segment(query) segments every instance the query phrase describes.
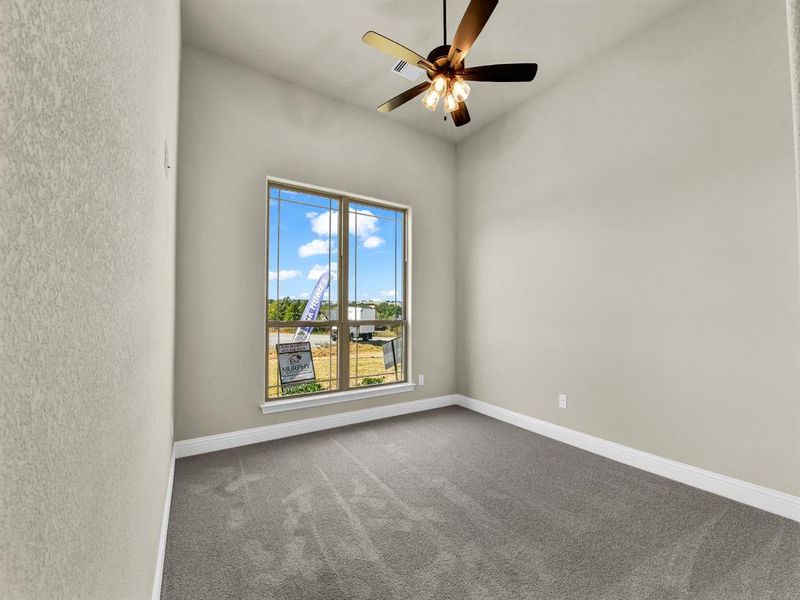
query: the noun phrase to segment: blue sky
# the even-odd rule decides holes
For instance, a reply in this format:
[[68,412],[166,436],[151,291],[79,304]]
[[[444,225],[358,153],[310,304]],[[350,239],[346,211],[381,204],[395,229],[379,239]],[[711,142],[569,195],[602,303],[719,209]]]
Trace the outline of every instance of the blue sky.
[[[328,292],[335,302],[335,283],[338,276],[338,202],[334,199],[272,187],[270,193],[269,269],[268,297],[274,299],[279,292],[280,297],[308,298],[320,275],[330,269],[334,289]],[[402,300],[402,213],[350,202],[350,298],[371,301]]]

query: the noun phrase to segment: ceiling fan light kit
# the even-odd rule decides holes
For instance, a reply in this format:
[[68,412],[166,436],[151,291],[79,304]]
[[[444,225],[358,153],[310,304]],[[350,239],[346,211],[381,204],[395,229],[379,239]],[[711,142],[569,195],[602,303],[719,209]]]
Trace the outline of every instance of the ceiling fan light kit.
[[422,103],[428,110],[435,111],[437,107],[439,100],[444,99],[443,107],[446,113],[451,112],[457,108],[458,104],[464,102],[467,98],[470,92],[470,86],[459,77],[450,77],[440,74],[434,77],[428,89],[423,96]]
[[438,105],[440,99],[440,95],[434,90],[431,88],[423,95],[422,102],[423,104],[428,110],[435,111]]
[[467,98],[471,90],[470,86],[462,79],[459,76],[452,81],[451,86],[451,91],[457,102],[464,102]]
[[450,113],[457,109],[458,103],[451,91],[444,96],[444,110],[446,113]]
[[531,82],[539,69],[536,63],[497,64],[467,68],[464,60],[497,5],[498,0],[471,0],[461,20],[452,43],[447,45],[446,26],[446,0],[443,0],[443,20],[444,44],[433,49],[426,58],[394,41],[373,31],[367,32],[362,38],[363,42],[384,53],[425,70],[430,81],[409,89],[379,106],[378,111],[388,113],[423,93],[422,104],[428,110],[435,111],[441,99],[445,113],[450,113],[455,127],[460,127],[471,121],[465,102],[471,90],[466,81],[509,82]]

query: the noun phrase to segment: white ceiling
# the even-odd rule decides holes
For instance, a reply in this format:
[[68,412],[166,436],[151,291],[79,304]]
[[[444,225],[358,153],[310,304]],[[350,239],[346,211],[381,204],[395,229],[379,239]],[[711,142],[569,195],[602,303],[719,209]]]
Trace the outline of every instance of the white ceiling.
[[[389,71],[394,60],[363,44],[360,37],[368,30],[377,31],[426,56],[432,48],[442,43],[442,6],[440,0],[182,0],[182,17],[184,41],[281,79],[371,110],[414,84]],[[582,63],[591,63],[603,51],[632,36],[679,7],[683,0],[502,0],[466,60],[469,66],[509,62],[538,62],[539,72],[533,83],[474,83],[468,103],[472,122],[458,129],[449,122],[443,122],[441,109],[435,113],[425,110],[416,99],[387,115],[380,115],[450,140],[460,140],[548,86]],[[448,36],[452,37],[469,0],[447,0]]]

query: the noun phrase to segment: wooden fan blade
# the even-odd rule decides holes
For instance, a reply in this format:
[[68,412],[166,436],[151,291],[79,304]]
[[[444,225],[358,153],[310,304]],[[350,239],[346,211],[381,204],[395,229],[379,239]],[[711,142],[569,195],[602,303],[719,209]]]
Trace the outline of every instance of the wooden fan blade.
[[470,116],[466,105],[464,101],[458,104],[458,108],[450,113],[452,120],[456,127],[460,127],[470,122]]
[[426,82],[409,89],[379,106],[377,110],[381,112],[388,113],[402,105],[420,94],[430,87],[430,82]]
[[506,64],[490,65],[471,67],[465,69],[459,74],[463,79],[473,81],[510,82],[529,82],[533,80],[537,73],[539,66],[535,63],[518,63],[514,64]]
[[449,51],[448,58],[450,65],[454,67],[463,62],[464,58],[489,19],[499,0],[471,0],[465,12],[459,25]]
[[406,62],[412,65],[431,71],[435,71],[435,66],[422,56],[402,45],[384,36],[373,31],[369,31],[361,38],[364,43],[388,55]]

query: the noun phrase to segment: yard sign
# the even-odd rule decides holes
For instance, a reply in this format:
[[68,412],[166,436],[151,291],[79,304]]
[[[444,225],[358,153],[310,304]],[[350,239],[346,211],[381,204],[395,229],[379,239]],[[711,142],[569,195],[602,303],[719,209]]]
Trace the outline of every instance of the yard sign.
[[385,370],[394,369],[397,374],[398,367],[403,363],[403,337],[397,337],[383,344],[383,356],[384,366]]
[[315,380],[315,375],[311,351],[311,344],[308,342],[292,342],[294,343],[276,344],[278,358],[279,372],[281,385],[294,384]]

